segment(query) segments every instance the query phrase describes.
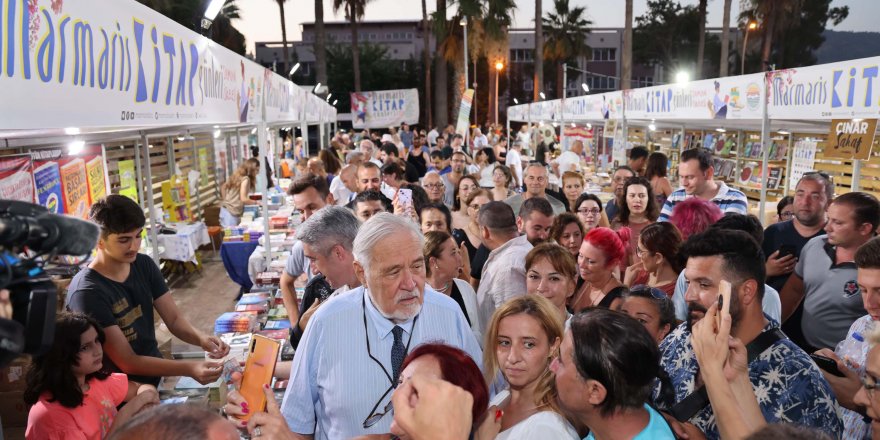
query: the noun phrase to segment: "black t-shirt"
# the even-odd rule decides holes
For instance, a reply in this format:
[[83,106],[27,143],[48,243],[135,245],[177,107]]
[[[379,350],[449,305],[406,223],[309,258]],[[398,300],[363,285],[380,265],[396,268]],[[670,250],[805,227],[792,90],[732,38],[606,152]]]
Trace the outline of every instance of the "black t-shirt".
[[408,163],[414,166],[418,173],[419,178],[423,177],[427,171],[427,167],[426,154],[425,147],[422,148],[421,154],[417,155],[411,153],[407,158],[407,163]]
[[[138,355],[162,358],[155,335],[155,327],[153,302],[168,292],[168,288],[159,268],[149,256],[139,253],[131,265],[129,277],[122,284],[107,278],[91,268],[84,269],[74,277],[68,288],[67,309],[71,311],[83,312],[93,317],[103,328],[118,326],[129,342],[133,351]],[[158,384],[160,377],[133,376],[129,375],[130,380],[142,383]],[[121,371],[112,362],[105,352],[104,367],[111,371]]]
[[462,296],[454,279],[451,283],[451,287],[450,296],[459,306],[467,321],[469,326],[471,324],[471,320],[468,315],[464,301]]
[[402,163],[405,165],[405,181],[412,183],[418,183],[420,177],[424,175],[424,172],[420,175],[419,171],[415,165],[410,162],[406,161]]
[[[299,318],[312,306],[315,301],[326,301],[334,291],[327,281],[323,274],[314,277],[308,282],[304,289],[303,299],[300,303],[299,308]],[[299,320],[296,325],[292,327],[290,334],[290,342],[293,348],[297,348],[303,333],[299,328]]]
[[[765,255],[765,260],[770,258],[770,255],[779,250],[781,246],[786,245],[794,247],[794,255],[799,258],[801,251],[808,241],[817,236],[826,234],[823,228],[814,235],[809,237],[804,237],[799,234],[793,224],[793,220],[789,220],[771,225],[767,227],[764,233],[764,240],[762,244],[762,249]],[[781,292],[790,275],[789,274],[767,277],[766,284]]]
[[472,260],[471,265],[471,277],[477,279],[481,279],[482,271],[485,264],[491,251],[484,245],[482,243],[477,250]]

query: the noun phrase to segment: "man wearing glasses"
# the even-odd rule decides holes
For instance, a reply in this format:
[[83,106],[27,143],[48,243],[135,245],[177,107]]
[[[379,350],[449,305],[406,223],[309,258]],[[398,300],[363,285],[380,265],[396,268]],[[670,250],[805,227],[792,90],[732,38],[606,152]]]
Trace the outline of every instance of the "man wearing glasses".
[[[794,269],[804,247],[811,239],[825,234],[826,210],[833,197],[833,184],[828,174],[817,172],[804,173],[796,186],[793,204],[793,217],[772,225],[766,228],[762,247],[766,260],[767,284],[778,291],[782,290]],[[797,342],[803,341],[800,323],[803,307],[798,306],[791,318],[783,326],[783,331],[793,340]]]
[[[844,358],[844,353],[836,352],[826,348],[815,353],[830,358],[836,361],[838,370],[844,373],[843,378],[822,370],[825,377],[831,386],[843,410],[843,419],[846,439],[862,439],[871,438],[872,427],[860,413],[864,411],[864,407],[872,408],[875,394],[876,378],[879,370],[868,361],[868,341],[871,330],[880,318],[880,239],[874,238],[859,248],[855,255],[855,263],[857,267],[857,279],[864,308],[868,313],[854,322],[847,333],[847,340],[854,343],[856,333],[863,338],[863,348],[854,356],[851,352],[848,362]],[[857,393],[864,383],[867,393],[860,398]],[[876,411],[874,417],[878,417]],[[877,358],[875,353],[873,358]]]
[[452,195],[448,188],[453,188],[447,179],[434,171],[428,171],[422,180],[422,186],[425,190],[431,203],[442,203],[450,207],[452,203]]
[[300,438],[337,439],[389,432],[392,416],[391,396],[397,384],[402,363],[409,350],[426,341],[442,342],[461,349],[468,353],[478,365],[482,365],[482,352],[457,303],[449,297],[425,287],[425,262],[422,254],[423,236],[413,221],[387,213],[380,213],[361,225],[353,244],[354,271],[363,286],[333,298],[317,310],[309,322],[294,358],[291,379],[280,409],[290,429]]

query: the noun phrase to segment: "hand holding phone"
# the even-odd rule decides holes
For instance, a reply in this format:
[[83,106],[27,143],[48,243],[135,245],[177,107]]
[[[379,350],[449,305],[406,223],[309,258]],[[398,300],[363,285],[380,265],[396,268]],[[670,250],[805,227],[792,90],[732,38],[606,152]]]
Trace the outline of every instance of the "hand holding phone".
[[816,354],[810,354],[811,359],[816,363],[819,368],[835,376],[839,377],[843,377],[845,376],[838,368],[836,361],[828,357]]
[[398,203],[402,206],[412,206],[412,190],[408,188],[400,188],[397,195]]
[[719,284],[718,306],[716,313],[716,319],[717,329],[721,328],[722,319],[725,315],[729,317],[730,300],[732,293],[732,288],[731,283],[725,280],[721,280]]
[[250,411],[239,418],[247,421],[255,411],[266,411],[267,399],[262,386],[271,383],[280,348],[280,342],[260,335],[254,335],[251,343],[250,352],[245,367],[239,392],[250,407]]

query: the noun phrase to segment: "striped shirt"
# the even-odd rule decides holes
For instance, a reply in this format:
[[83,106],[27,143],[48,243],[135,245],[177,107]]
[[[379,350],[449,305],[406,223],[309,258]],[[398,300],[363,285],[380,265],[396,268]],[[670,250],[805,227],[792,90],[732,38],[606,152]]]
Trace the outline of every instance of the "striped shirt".
[[[717,205],[723,213],[731,213],[748,214],[748,201],[746,196],[741,191],[728,187],[724,182],[716,181],[718,185],[718,193],[710,200]],[[679,189],[670,194],[662,208],[660,215],[657,221],[668,221],[676,204],[681,202],[688,198],[693,196],[687,194],[685,189]]]
[[[377,412],[382,413],[392,396],[391,384],[385,371],[392,375],[391,356],[394,323],[381,315],[362,286],[332,298],[315,312],[308,325],[294,357],[290,381],[281,405],[281,411],[292,431],[300,434],[313,435],[315,439],[341,439],[370,434],[388,433],[393,416],[389,413],[368,430],[362,427],[375,404]],[[404,343],[409,341],[409,351],[424,342],[442,342],[461,349],[468,353],[478,365],[482,366],[482,352],[459,306],[454,300],[431,289],[426,286],[423,305],[417,319],[400,324],[404,331],[402,336]],[[367,352],[367,338],[370,348]]]

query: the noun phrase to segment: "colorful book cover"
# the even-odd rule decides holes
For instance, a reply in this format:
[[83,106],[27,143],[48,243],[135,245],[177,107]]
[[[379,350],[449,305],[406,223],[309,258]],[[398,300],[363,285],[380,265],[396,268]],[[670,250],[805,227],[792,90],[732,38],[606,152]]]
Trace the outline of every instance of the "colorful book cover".
[[61,175],[66,213],[79,218],[87,219],[90,204],[88,184],[85,163],[82,159],[77,158],[62,166],[61,169]]
[[51,212],[57,214],[63,214],[65,211],[61,182],[60,169],[57,162],[51,161],[39,165],[34,171],[34,178],[36,186],[37,199],[39,204],[45,207]]
[[91,201],[96,201],[106,196],[106,189],[103,156],[96,156],[88,161],[86,165]]
[[33,175],[31,169],[32,164],[30,156],[19,156],[0,159],[0,199],[8,199],[29,202],[34,202],[34,184]]
[[118,168],[120,183],[120,187],[119,194],[128,197],[133,200],[138,201],[138,192],[136,179],[135,162],[132,160],[118,161]]

